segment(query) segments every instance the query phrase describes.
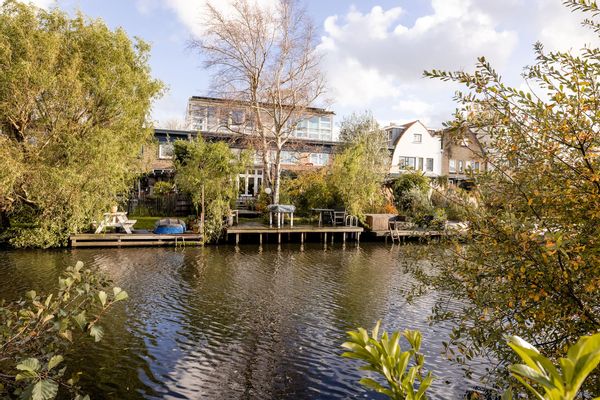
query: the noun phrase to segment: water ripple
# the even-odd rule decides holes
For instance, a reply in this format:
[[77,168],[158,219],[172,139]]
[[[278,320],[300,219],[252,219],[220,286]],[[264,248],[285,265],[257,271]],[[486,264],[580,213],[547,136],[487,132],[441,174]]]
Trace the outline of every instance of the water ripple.
[[452,327],[446,325],[429,325],[427,318],[439,294],[432,293],[409,305],[403,297],[414,281],[400,266],[407,257],[402,247],[377,245],[323,247],[309,244],[301,252],[298,246],[269,247],[243,246],[236,251],[230,246],[180,249],[134,249],[54,251],[6,251],[0,259],[0,296],[11,300],[27,289],[50,289],[64,267],[80,260],[100,268],[118,285],[129,291],[130,300],[116,309],[103,322],[106,329],[106,339],[97,344],[88,339],[76,348],[70,358],[71,364],[84,371],[83,387],[96,398],[201,399],[319,399],[382,398],[361,388],[356,382],[362,375],[356,369],[357,363],[339,357],[346,331],[357,326],[371,326],[380,318],[387,329],[421,329],[424,336],[424,351],[428,365],[437,377],[432,398],[462,398],[467,388],[477,385],[476,380],[466,380],[459,369],[448,364],[440,353]]

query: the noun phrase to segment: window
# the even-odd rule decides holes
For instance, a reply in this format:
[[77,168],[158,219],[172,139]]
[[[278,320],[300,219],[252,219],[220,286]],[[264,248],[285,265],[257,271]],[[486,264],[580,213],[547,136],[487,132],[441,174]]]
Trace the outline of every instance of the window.
[[422,158],[418,158],[418,170],[422,171],[423,169],[424,171],[424,159]]
[[462,138],[461,142],[461,146],[466,147],[468,147],[470,143],[469,138]]
[[459,173],[463,173],[464,171],[464,165],[462,160],[459,160],[458,163],[458,171]]
[[320,118],[320,139],[323,140],[332,140],[332,120],[330,116],[323,116],[321,117]]
[[172,159],[174,154],[174,148],[172,143],[164,142],[166,143],[160,143],[159,146],[159,159]]
[[476,172],[480,172],[480,162],[476,161],[474,161],[473,164],[473,171]]
[[310,162],[314,165],[323,166],[327,164],[329,160],[329,154],[325,153],[311,153],[310,156]]
[[422,134],[414,134],[413,137],[413,142],[416,143],[422,143]]
[[426,161],[426,170],[429,171],[433,171],[434,161],[434,159],[432,158],[427,158]]
[[399,167],[402,169],[409,169],[407,168],[415,169],[416,167],[416,157],[400,157],[399,162]]
[[450,161],[449,159],[449,172],[454,173],[456,172],[456,160],[451,159]]
[[243,110],[235,110],[230,113],[229,124],[232,125],[240,125],[244,124],[245,116],[245,114]]
[[308,120],[308,133],[309,137],[315,139],[319,139],[320,135],[319,126],[319,117],[313,117]]
[[283,164],[296,164],[300,158],[300,156],[298,152],[292,151],[282,151],[280,157],[282,165]]

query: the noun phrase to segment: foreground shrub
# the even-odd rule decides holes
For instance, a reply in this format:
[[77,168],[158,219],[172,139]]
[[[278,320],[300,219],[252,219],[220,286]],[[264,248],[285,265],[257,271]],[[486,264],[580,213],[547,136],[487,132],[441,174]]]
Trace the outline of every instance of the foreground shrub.
[[[396,400],[412,400],[425,399],[427,391],[434,379],[430,371],[423,377],[424,357],[419,351],[422,337],[420,332],[407,330],[402,334],[398,331],[393,332],[390,337],[386,331],[379,337],[380,321],[378,321],[370,336],[364,328],[348,332],[349,340],[341,345],[350,351],[343,353],[342,357],[357,359],[366,363],[360,369],[374,372],[383,384],[374,379],[365,377],[360,379],[359,383],[370,389]],[[503,400],[512,400],[515,393],[519,399],[526,395],[525,390],[532,394],[539,400],[573,400],[584,394],[580,391],[584,382],[600,362],[600,333],[592,336],[581,337],[577,343],[569,348],[565,358],[560,358],[557,366],[549,359],[541,355],[535,347],[515,335],[508,338],[508,344],[524,363],[510,366],[509,370],[512,376],[519,382],[521,386],[511,384],[511,388],[507,389],[502,397]],[[408,341],[410,348],[403,352],[400,346],[401,336]]]
[[84,267],[82,262],[78,262],[74,267],[69,267],[58,281],[58,289],[55,293],[39,294],[33,290],[26,293],[25,299],[9,303],[0,302],[0,397],[9,394],[19,395],[23,399],[47,400],[52,399],[58,394],[59,385],[76,393],[79,389],[76,385],[80,374],[74,370],[67,377],[67,367],[63,366],[64,354],[72,344],[87,335],[93,337],[96,342],[104,337],[104,329],[99,323],[101,319],[114,304],[128,298],[127,293],[117,286],[106,292],[108,283],[101,275]]

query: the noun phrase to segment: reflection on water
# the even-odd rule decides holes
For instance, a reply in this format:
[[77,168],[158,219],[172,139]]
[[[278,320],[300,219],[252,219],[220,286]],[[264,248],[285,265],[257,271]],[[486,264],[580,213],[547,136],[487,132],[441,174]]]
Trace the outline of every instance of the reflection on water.
[[386,329],[419,329],[423,331],[426,363],[437,377],[434,389],[435,398],[460,398],[475,382],[465,380],[459,369],[448,364],[440,353],[442,341],[447,339],[451,327],[444,325],[428,326],[427,318],[437,295],[431,294],[410,305],[403,299],[413,280],[399,265],[406,260],[405,247],[365,244],[359,249],[353,246],[324,249],[317,245],[280,247],[242,247],[236,252],[231,246],[183,249],[141,249],[49,251],[7,251],[0,253],[0,297],[13,299],[27,289],[51,289],[62,268],[79,260],[99,267],[130,294],[130,300],[116,308],[103,322],[106,329],[105,339],[97,344],[87,341],[73,352],[70,364],[85,372],[84,389],[96,398],[285,399],[322,399],[379,398],[358,385],[359,374],[353,362],[339,357],[346,330],[361,326],[372,327],[378,318]]

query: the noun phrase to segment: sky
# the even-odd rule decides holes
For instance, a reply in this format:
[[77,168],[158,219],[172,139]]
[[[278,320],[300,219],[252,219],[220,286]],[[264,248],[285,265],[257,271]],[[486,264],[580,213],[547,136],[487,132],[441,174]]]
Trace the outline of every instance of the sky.
[[[329,108],[336,113],[336,123],[353,112],[371,111],[380,124],[403,123],[419,119],[431,128],[438,128],[450,118],[457,105],[451,99],[459,87],[451,83],[423,78],[423,71],[432,69],[472,71],[478,56],[485,56],[508,84],[518,87],[526,87],[521,75],[524,66],[534,64],[533,44],[540,40],[547,50],[577,50],[586,44],[598,45],[598,37],[579,25],[583,16],[566,9],[560,0],[367,0],[354,1],[333,0],[300,0],[318,29],[318,49],[324,55],[322,67],[326,75],[328,86],[327,97],[333,101]],[[202,68],[202,56],[188,45],[192,39],[201,33],[201,23],[206,0],[36,0],[32,2],[41,7],[58,7],[69,12],[81,11],[90,17],[103,19],[111,28],[122,27],[129,35],[142,38],[152,46],[150,63],[153,75],[167,84],[168,92],[153,105],[152,117],[157,127],[164,126],[175,120],[183,121],[188,97],[209,95],[210,73]],[[262,4],[277,0],[256,0]],[[231,0],[211,0],[222,4]]]

